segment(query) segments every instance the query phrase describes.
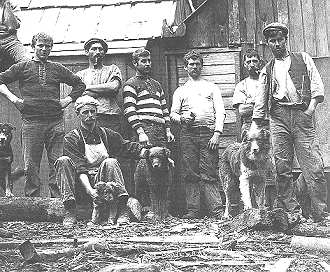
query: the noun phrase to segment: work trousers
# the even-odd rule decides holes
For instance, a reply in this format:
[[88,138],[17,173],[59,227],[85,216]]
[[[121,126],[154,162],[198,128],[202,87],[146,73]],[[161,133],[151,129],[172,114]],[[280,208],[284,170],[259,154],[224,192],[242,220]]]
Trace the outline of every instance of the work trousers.
[[209,141],[213,135],[213,131],[206,127],[198,127],[194,128],[190,127],[183,127],[181,131],[180,143],[181,147],[183,169],[182,170],[182,178],[184,185],[186,197],[187,210],[189,213],[198,214],[200,210],[201,199],[205,200],[206,207],[211,216],[218,216],[222,211],[222,204],[218,177],[217,172],[219,155],[218,150],[210,150],[207,146]]
[[46,149],[49,167],[49,186],[51,195],[53,195],[52,189],[54,184],[56,183],[55,178],[55,172],[54,163],[63,153],[64,127],[64,123],[62,118],[55,120],[37,120],[33,121],[29,120],[23,120],[21,137],[22,141],[23,155],[24,164],[26,172],[25,185],[25,196],[40,196],[40,186],[41,184],[39,176],[40,170],[40,165],[44,148]]
[[[76,169],[73,162],[70,158],[66,156],[62,156],[55,162],[57,188],[59,189],[59,193],[63,201],[65,208],[67,203],[71,203],[70,204],[78,202],[90,202],[91,200],[90,196],[88,196],[85,190],[82,186],[81,182],[77,175]],[[128,196],[124,183],[123,175],[117,160],[113,158],[106,158],[100,165],[96,171],[92,171],[96,174],[88,174],[90,183],[92,187],[97,183],[101,181],[106,183],[107,182],[114,182],[120,185],[120,193],[118,196],[118,198],[122,196]]]
[[322,219],[327,209],[327,190],[326,181],[324,173],[324,165],[316,139],[313,117],[307,115],[300,109],[295,108],[291,106],[287,106],[273,105],[271,113],[270,127],[272,139],[273,151],[275,162],[277,177],[277,196],[275,205],[281,207],[290,212],[296,213],[301,213],[301,208],[296,199],[293,188],[293,175],[292,171],[294,152],[295,152],[303,175],[305,180],[308,194],[311,200],[311,213],[315,221]]

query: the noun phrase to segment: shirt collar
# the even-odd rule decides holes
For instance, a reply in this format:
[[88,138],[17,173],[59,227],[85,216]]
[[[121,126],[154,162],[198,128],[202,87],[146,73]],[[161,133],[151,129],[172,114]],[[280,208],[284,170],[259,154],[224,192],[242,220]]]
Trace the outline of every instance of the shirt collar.
[[32,60],[39,63],[47,63],[48,61],[48,59],[44,62],[40,60],[40,59],[35,56],[34,57],[33,55]]

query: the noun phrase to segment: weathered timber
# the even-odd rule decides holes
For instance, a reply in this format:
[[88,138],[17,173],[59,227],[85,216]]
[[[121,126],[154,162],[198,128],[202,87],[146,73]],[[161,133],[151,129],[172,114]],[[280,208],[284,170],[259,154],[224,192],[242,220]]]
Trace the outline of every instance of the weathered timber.
[[98,271],[101,272],[157,272],[161,271],[159,266],[158,265],[149,263],[150,264],[148,264],[128,263],[127,264],[123,264],[113,265],[108,266]]
[[329,238],[309,237],[297,236],[293,236],[290,245],[294,247],[303,248],[311,250],[322,250],[330,252],[330,240]]
[[319,226],[316,224],[312,224],[304,223],[296,226],[291,230],[291,233],[298,236],[307,236],[322,237],[326,237],[330,238],[330,227],[323,226]]
[[31,198],[27,197],[15,197],[11,198],[1,197],[0,200],[0,221],[31,221],[35,222],[46,221],[50,221],[54,222],[62,220],[64,214],[64,210],[63,205],[61,200],[57,198],[47,198],[35,197]]

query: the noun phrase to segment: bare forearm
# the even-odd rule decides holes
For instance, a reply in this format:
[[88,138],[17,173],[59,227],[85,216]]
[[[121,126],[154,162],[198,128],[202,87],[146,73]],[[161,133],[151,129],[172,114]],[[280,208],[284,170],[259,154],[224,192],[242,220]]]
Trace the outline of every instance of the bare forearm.
[[91,195],[91,193],[93,190],[92,186],[90,184],[88,176],[85,174],[80,174],[79,176],[80,182],[81,180],[82,185],[86,191],[87,194]]
[[85,89],[100,95],[104,95],[106,96],[113,95],[117,95],[118,91],[120,87],[120,82],[117,80],[113,80],[108,83],[92,85],[87,85]]
[[16,95],[9,91],[9,90],[5,84],[1,84],[3,85],[0,85],[0,94],[2,95],[6,98],[11,102],[14,103],[19,99]]

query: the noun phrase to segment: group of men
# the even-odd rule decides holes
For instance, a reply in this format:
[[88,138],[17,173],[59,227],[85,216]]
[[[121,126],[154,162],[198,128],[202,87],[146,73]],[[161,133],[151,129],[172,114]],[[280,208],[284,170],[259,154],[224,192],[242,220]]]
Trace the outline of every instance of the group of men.
[[[70,227],[76,224],[75,210],[78,199],[85,199],[86,195],[95,200],[99,197],[93,184],[101,181],[117,183],[120,189],[118,205],[118,223],[127,222],[126,204],[128,196],[118,158],[125,157],[136,159],[148,157],[148,146],[164,146],[175,140],[171,130],[171,121],[181,126],[180,139],[183,165],[181,173],[187,204],[185,218],[198,218],[202,199],[204,199],[209,215],[220,218],[223,211],[218,176],[216,172],[219,156],[218,149],[226,115],[220,89],[214,84],[202,78],[203,58],[197,51],[190,51],[184,57],[184,68],[188,75],[188,81],[174,92],[172,105],[170,113],[161,83],[151,77],[151,53],[144,48],[136,50],[131,56],[137,74],[123,84],[121,72],[116,65],[104,66],[104,59],[108,49],[107,43],[98,37],[85,41],[84,48],[89,61],[88,68],[75,74],[60,64],[48,60],[53,44],[52,37],[44,33],[38,33],[32,38],[33,58],[21,60],[0,74],[0,91],[21,113],[23,121],[22,132],[22,147],[26,177],[25,196],[40,196],[39,170],[43,149],[47,151],[49,166],[49,188],[52,197],[62,197],[66,214],[63,224]],[[250,76],[238,84],[233,97],[233,106],[237,107],[243,123],[242,131],[247,131],[253,121],[258,127],[270,122],[277,183],[277,206],[297,216],[301,215],[301,209],[295,198],[293,191],[292,163],[295,150],[310,197],[312,217],[316,222],[326,218],[326,183],[322,161],[315,139],[313,116],[316,106],[324,97],[324,87],[312,59],[305,53],[290,53],[286,47],[288,31],[287,26],[273,22],[265,28],[263,33],[274,57],[260,72],[260,57],[256,51],[250,49],[244,57],[244,64]],[[79,120],[77,128],[64,135],[63,111],[72,101]],[[117,103],[119,88],[123,88],[123,111],[132,131],[130,142],[121,137],[122,110]],[[7,84],[18,80],[22,99],[8,90]],[[66,98],[60,98],[60,83],[72,86],[72,90]]]

